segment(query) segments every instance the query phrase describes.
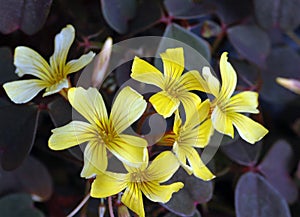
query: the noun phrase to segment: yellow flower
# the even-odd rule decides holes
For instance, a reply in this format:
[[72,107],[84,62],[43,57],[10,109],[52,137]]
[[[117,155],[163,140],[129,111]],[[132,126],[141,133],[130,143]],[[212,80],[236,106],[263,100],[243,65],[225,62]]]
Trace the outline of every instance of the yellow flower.
[[146,103],[142,96],[128,86],[122,89],[114,102],[109,117],[102,97],[96,88],[90,88],[86,90],[80,87],[78,88],[71,88],[68,92],[69,101],[73,108],[77,110],[89,123],[81,121],[73,121],[66,125],[52,130],[53,133],[49,140],[49,148],[56,150],[62,150],[86,142],[88,142],[84,150],[84,166],[80,176],[85,177],[90,177],[97,173],[99,170],[104,171],[107,167],[107,149],[120,160],[129,165],[137,167],[145,160],[145,156],[147,143],[145,139],[135,136],[121,133],[126,129],[141,116],[146,108]]
[[[215,177],[210,171],[204,164],[195,148],[204,148],[208,143],[213,132],[213,129],[211,119],[207,119],[210,109],[210,104],[209,99],[198,105],[195,113],[191,111],[186,113],[186,120],[184,124],[183,124],[178,112],[175,112],[175,117],[173,129],[174,135],[173,151],[176,155],[181,165],[189,174],[193,174],[197,177],[205,181],[213,179]],[[188,160],[189,166],[187,163]]]
[[[221,88],[218,79],[213,76],[208,67],[203,67],[203,76],[208,86],[204,88],[213,94],[215,98],[212,102],[211,107],[212,112],[211,117],[214,128],[218,131],[229,136],[234,137],[234,125],[235,127],[242,138],[246,141],[252,144],[262,139],[268,132],[263,126],[244,115],[239,113],[259,113],[258,107],[258,93],[251,91],[244,91],[232,96],[237,84],[237,75],[231,64],[227,60],[227,53],[225,52],[221,55],[220,66],[220,70],[222,82]],[[197,79],[202,79],[201,76]],[[204,82],[203,80],[199,82]]]
[[35,51],[27,47],[20,46],[15,49],[14,60],[14,64],[16,67],[16,72],[20,77],[27,74],[37,77],[36,79],[32,79],[9,82],[3,85],[4,89],[11,100],[16,103],[26,103],[36,96],[41,90],[46,88],[45,92],[42,96],[47,96],[59,92],[64,88],[69,88],[69,82],[67,78],[68,75],[81,69],[89,63],[90,63],[94,56],[93,52],[83,55],[78,59],[66,62],[68,52],[74,40],[75,31],[72,25],[67,25],[55,38],[55,47],[53,55],[50,58],[50,64]]
[[131,77],[136,80],[142,82],[149,84],[155,85],[161,89],[161,91],[153,95],[150,99],[151,103],[157,112],[165,118],[170,117],[180,105],[180,101],[182,103],[185,109],[201,102],[201,99],[195,94],[188,91],[193,90],[198,90],[202,91],[204,90],[199,80],[195,78],[199,76],[199,72],[195,70],[189,71],[182,75],[184,68],[184,59],[183,48],[176,48],[172,49],[168,49],[163,53],[160,54],[163,62],[164,68],[164,75],[155,67],[143,60],[135,56],[133,63]]
[[151,201],[165,203],[169,201],[173,193],[179,191],[184,186],[183,183],[179,182],[167,185],[159,185],[162,183],[170,179],[177,170],[179,166],[177,159],[170,151],[161,152],[148,167],[148,160],[138,168],[134,168],[124,165],[128,173],[128,174],[108,172],[98,174],[91,187],[91,197],[104,198],[118,193],[125,189],[121,199],[122,203],[132,210],[141,217],[145,216],[142,193]]

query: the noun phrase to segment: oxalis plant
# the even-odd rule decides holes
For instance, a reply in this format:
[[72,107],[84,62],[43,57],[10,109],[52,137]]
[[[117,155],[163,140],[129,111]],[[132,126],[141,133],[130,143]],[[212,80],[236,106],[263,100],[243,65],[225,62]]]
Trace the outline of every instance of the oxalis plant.
[[[76,28],[83,25],[69,22],[48,37],[52,54],[46,55],[42,48],[44,41],[40,42],[38,49],[25,41],[13,47],[13,55],[9,56],[6,48],[0,51],[0,55],[11,60],[9,74],[2,82],[2,97],[0,101],[0,116],[3,120],[0,136],[0,214],[7,217],[22,216],[68,216],[95,216],[106,217],[152,216],[173,217],[180,216],[207,217],[230,216],[245,217],[289,217],[299,215],[298,187],[300,175],[296,148],[270,124],[274,115],[267,112],[277,99],[292,98],[280,85],[299,95],[299,77],[275,73],[268,77],[262,70],[270,72],[271,64],[284,69],[278,53],[289,53],[286,48],[276,47],[277,51],[269,54],[272,45],[269,39],[270,24],[259,16],[267,11],[261,12],[257,1],[253,0],[256,20],[248,18],[237,24],[228,20],[235,18],[220,9],[229,7],[218,2],[194,1],[155,1],[151,4],[141,1],[115,1],[100,0],[102,18],[113,32],[104,32],[105,28],[86,37]],[[24,21],[18,21],[6,29],[0,24],[0,32],[10,34],[15,26],[28,35],[34,35],[46,20],[52,1],[46,1],[42,4],[23,2],[24,9],[32,7],[32,11],[44,13],[39,22],[34,23],[35,28],[26,22],[33,18],[22,12]],[[283,16],[274,22],[294,43],[299,43],[298,36],[287,23]],[[146,29],[151,30],[162,24],[167,26],[160,36],[148,36]],[[299,136],[300,124],[295,120],[290,127],[295,137]],[[142,20],[141,11],[147,13],[148,7],[153,13],[148,20]],[[258,47],[250,43],[256,37],[264,42]],[[134,19],[135,15],[146,25],[142,26]],[[264,82],[272,79],[272,85]],[[279,135],[274,139],[271,134]]]

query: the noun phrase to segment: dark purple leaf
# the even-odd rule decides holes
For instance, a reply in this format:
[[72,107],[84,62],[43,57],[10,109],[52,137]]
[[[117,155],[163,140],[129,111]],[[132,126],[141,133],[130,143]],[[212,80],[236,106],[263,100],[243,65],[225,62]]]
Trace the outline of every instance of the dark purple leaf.
[[260,92],[262,97],[267,101],[275,103],[284,103],[296,98],[298,96],[285,88],[276,83],[276,78],[278,77],[295,78],[299,77],[300,71],[300,56],[294,50],[286,46],[281,47],[274,47],[271,52],[266,61],[267,69],[262,71],[262,78],[263,82],[261,91]]
[[15,72],[14,74],[15,68],[13,64],[13,55],[10,48],[8,47],[0,47],[0,68],[1,66],[0,83],[2,84],[9,81],[16,80],[19,78]]
[[62,99],[61,97],[54,100],[48,104],[48,108],[49,114],[56,128],[64,125],[68,123],[72,120],[72,108],[68,101],[66,101],[63,97]]
[[219,16],[223,23],[227,25],[235,23],[235,22],[239,22],[251,15],[252,11],[252,4],[253,4],[251,0],[246,0],[242,1],[238,0],[221,0],[223,1],[215,0],[209,0],[214,2],[215,4],[216,10],[216,14]]
[[[198,52],[208,61],[209,61],[211,56],[210,49],[208,42],[191,32],[176,24],[170,24],[172,25],[168,25],[164,33],[163,37],[171,38],[183,43],[193,48]],[[166,40],[162,40],[161,44],[159,46],[159,52],[164,52],[166,48],[170,48],[170,41]],[[186,58],[186,62],[190,60],[193,57],[188,57],[190,58]],[[199,58],[198,61],[200,61]]]
[[101,0],[102,12],[105,19],[109,26],[116,31],[121,34],[127,33],[128,29],[128,23],[135,15],[136,14],[137,2],[136,0]]
[[207,2],[202,1],[182,0],[164,0],[164,4],[170,16],[177,18],[183,19],[187,19],[196,18],[203,16],[213,11],[214,9],[214,5],[210,4]]
[[[164,215],[164,217],[182,217],[179,215],[177,215],[171,212],[167,213],[169,214]],[[199,211],[197,210],[195,210],[195,213],[189,217],[201,217],[201,215]]]
[[10,217],[21,217],[19,216],[26,217],[42,217],[45,215],[44,214],[33,206],[33,202],[29,194],[12,194],[0,199],[0,204],[1,216]]
[[243,175],[239,180],[236,187],[235,192],[235,202],[236,216],[239,217],[276,217],[291,217],[290,212],[287,203],[283,197],[261,176],[255,173],[250,172]]
[[256,64],[260,66],[264,66],[266,58],[270,52],[271,44],[270,40],[266,32],[261,29],[255,25],[237,25],[228,29],[227,33],[230,41],[234,47],[241,55],[241,56],[245,58],[251,62]]
[[[162,16],[162,12],[161,3],[157,0],[154,0],[150,1],[141,1],[139,5],[138,6],[135,18],[130,22],[129,23],[129,32],[132,34],[146,29],[157,23],[161,18]],[[151,11],[151,15],[150,13],[148,17],[144,15],[150,12],[149,11]]]
[[18,167],[24,160],[29,153],[31,149],[34,142],[37,125],[38,115],[39,113],[37,105],[9,105],[7,106],[0,107],[0,136],[1,164],[4,170],[12,170]]
[[300,1],[296,0],[266,0],[262,1],[258,0],[254,0],[255,14],[258,23],[263,27],[269,29],[274,27],[278,27],[286,31],[295,29],[300,23],[300,13],[299,15],[300,7]]
[[245,141],[241,139],[239,139],[230,144],[221,146],[221,150],[225,153],[227,157],[239,164],[247,166],[255,165],[261,149],[261,142],[260,142],[256,144],[250,144]]
[[298,197],[298,190],[296,185],[291,178],[289,174],[290,172],[290,163],[293,153],[293,151],[290,146],[285,140],[280,140],[275,143],[266,156],[263,161],[258,167],[272,186],[277,189],[280,194],[286,199],[288,203],[293,203]]
[[178,192],[173,194],[172,197],[168,203],[162,204],[161,205],[171,211],[171,212],[176,214],[180,216],[190,216],[194,214],[196,209],[194,203],[194,202],[185,186],[185,187]]
[[171,199],[168,203],[162,205],[174,213],[183,216],[189,216],[194,214],[195,210],[195,204],[200,203],[205,203],[210,200],[212,196],[213,188],[212,181],[203,181],[199,179],[192,175],[188,175],[181,167],[169,181],[171,183],[178,181],[184,182],[185,187],[178,192],[173,195]]
[[52,179],[45,166],[37,160],[31,157],[28,157],[21,166],[16,169],[12,171],[4,171],[0,169],[0,195],[15,192],[24,192],[32,195],[33,198],[37,201],[44,201],[50,198],[52,191]]
[[1,16],[0,23],[0,31],[4,34],[8,34],[17,30],[20,29],[27,34],[31,35],[39,31],[44,24],[48,15],[52,2],[52,0],[38,0],[40,1],[32,0],[12,0],[8,1],[4,0],[0,0],[0,12]]

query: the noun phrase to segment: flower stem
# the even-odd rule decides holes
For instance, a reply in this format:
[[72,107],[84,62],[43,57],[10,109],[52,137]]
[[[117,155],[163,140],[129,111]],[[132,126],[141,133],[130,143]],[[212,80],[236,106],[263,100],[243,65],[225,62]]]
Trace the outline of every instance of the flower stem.
[[68,215],[66,216],[68,217],[72,217],[83,207],[81,206],[85,206],[84,205],[88,200],[90,198],[90,194],[88,193],[76,208]]
[[68,89],[64,88],[58,93],[62,96],[68,101],[68,94],[67,96]]
[[108,205],[110,216],[110,217],[114,217],[113,209],[112,202],[112,197],[108,197]]

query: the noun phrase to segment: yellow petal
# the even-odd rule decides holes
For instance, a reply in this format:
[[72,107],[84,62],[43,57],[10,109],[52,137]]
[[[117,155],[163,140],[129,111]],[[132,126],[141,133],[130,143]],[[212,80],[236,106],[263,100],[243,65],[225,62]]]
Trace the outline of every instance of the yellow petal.
[[43,93],[43,97],[54,94],[60,91],[64,88],[68,88],[69,86],[68,78],[67,80],[66,78],[52,85],[47,87],[44,94]]
[[50,58],[50,65],[53,70],[57,73],[61,73],[61,77],[63,75],[67,57],[70,48],[72,43],[73,43],[75,36],[75,30],[73,26],[71,25],[67,25],[66,27],[62,29],[60,33],[56,35],[55,40],[55,46],[53,55]]
[[181,182],[179,182],[173,183],[169,185],[159,185],[158,183],[149,181],[151,182],[146,182],[142,183],[141,188],[142,191],[145,196],[150,200],[154,202],[159,202],[164,203],[168,202],[171,198],[173,193],[177,192],[185,185]]
[[134,79],[141,82],[154,85],[157,86],[161,88],[163,87],[164,80],[163,75],[158,69],[147,62],[137,57],[135,57],[133,62],[131,72],[132,70],[131,77]]
[[183,48],[181,47],[177,48],[168,49],[163,53],[160,54],[161,57],[163,62],[164,69],[164,73],[165,77],[172,79],[176,79],[180,77],[184,69],[184,59]]
[[72,60],[67,63],[65,67],[64,73],[64,77],[71,73],[76,72],[83,68],[90,63],[93,59],[95,55],[95,53],[94,52],[90,52],[87,54],[83,55],[78,59]]
[[228,117],[228,113],[224,113],[218,106],[216,106],[213,111],[211,117],[214,128],[219,132],[229,136],[233,138],[234,136],[234,131],[231,119],[229,118]]
[[181,127],[182,127],[182,121],[180,117],[179,112],[177,109],[175,112],[175,115],[173,127],[173,133],[174,131],[175,135],[179,135]]
[[230,115],[230,117],[234,126],[235,126],[240,136],[246,141],[252,144],[262,139],[268,132],[269,131],[260,124],[247,117],[244,115],[236,113],[234,113]]
[[101,173],[97,175],[96,179],[93,182],[91,188],[91,196],[97,198],[103,198],[111,196],[117,194],[127,187],[128,179],[128,174],[114,173],[106,171],[105,173]]
[[123,132],[126,129],[133,123],[137,120],[138,120],[145,110],[147,105],[146,101],[144,100],[142,95],[141,95],[133,89],[128,86],[127,86],[120,91],[112,106],[112,108],[110,116],[110,120],[111,126],[113,126],[116,132],[119,133]]
[[198,153],[194,148],[190,147],[186,147],[186,155],[190,165],[191,166],[193,170],[193,174],[198,178],[203,179],[201,180],[207,181],[212,179],[215,177],[211,172],[204,164],[200,158],[199,154]]
[[80,87],[76,88],[73,88],[69,89],[68,94],[68,98],[70,103],[73,107],[75,109],[92,124],[95,125],[99,126],[104,130],[108,122],[108,118],[106,108],[103,99],[101,95],[96,88],[90,88],[86,90]]
[[211,119],[208,119],[200,125],[193,129],[191,129],[183,130],[180,135],[180,141],[177,141],[179,144],[180,145],[203,148],[207,145],[213,132],[213,129]]
[[84,164],[83,168],[81,172],[81,177],[90,178],[95,175],[100,174],[101,170],[103,173],[107,168],[108,162],[106,148],[104,144],[105,143],[100,143],[96,140],[91,140],[87,145],[84,150]]
[[236,112],[255,113],[259,113],[259,110],[257,109],[258,103],[258,93],[250,91],[245,91],[240,93],[239,93],[230,98],[230,100],[228,104],[226,106],[226,112]]
[[48,83],[44,81],[37,79],[30,79],[28,80],[24,80],[9,82],[4,84],[3,87],[6,92],[8,96],[13,102],[18,104],[23,103],[29,102],[32,99],[43,89],[47,87]]
[[[186,110],[186,121],[184,125],[185,128],[191,129],[195,127],[204,121],[207,117],[209,113],[210,109],[210,104],[209,99],[208,99],[201,103],[197,102],[195,102],[195,109],[194,108],[192,109]],[[196,103],[199,103],[198,106]]]
[[147,177],[151,180],[148,181],[154,181],[160,183],[164,182],[168,180],[172,177],[179,167],[179,164],[177,159],[172,152],[168,151],[163,151],[165,152],[160,153],[153,161],[146,170]]
[[190,175],[194,174],[193,173],[193,169],[187,163],[187,151],[185,150],[187,146],[183,145],[181,145],[176,141],[173,146],[172,150],[176,156],[182,168]]
[[137,183],[130,183],[128,187],[125,191],[121,199],[122,203],[126,205],[127,207],[133,211],[140,217],[145,217],[145,216],[142,193]]
[[194,70],[187,72],[181,76],[179,82],[183,87],[184,89],[189,91],[192,90],[196,90],[204,92],[206,92],[208,91],[208,87],[207,84],[202,77],[201,77],[199,72],[195,70]]
[[196,143],[193,145],[194,147],[203,148],[207,146],[214,131],[211,118],[209,119],[204,122],[197,128],[198,134],[196,138]]
[[157,113],[161,115],[165,118],[170,117],[175,111],[178,107],[180,103],[180,102],[178,99],[171,96],[166,92],[165,91],[161,91],[151,96],[149,100],[157,112]]
[[210,68],[205,66],[204,68],[203,66],[202,73],[204,78],[207,84],[207,89],[205,91],[206,93],[210,93],[217,97],[219,96],[220,88],[220,83],[218,79],[211,73]]
[[121,134],[110,142],[106,144],[106,146],[109,150],[115,156],[124,163],[129,165],[130,166],[135,167],[139,167],[145,160],[145,153],[147,144],[146,140],[144,140],[140,138],[132,136],[124,135]]
[[48,144],[49,142],[49,147],[54,150],[61,150],[69,148],[85,142],[90,140],[94,140],[96,137],[97,133],[94,127],[88,123],[83,122],[79,121],[73,121],[68,124],[62,127],[56,128],[52,130],[52,134],[49,139]]
[[230,98],[234,91],[236,87],[237,81],[237,76],[235,71],[232,66],[227,60],[228,60],[227,56],[227,52],[225,52],[221,55],[220,66],[220,70],[222,82],[222,84],[219,97],[223,99],[225,98],[226,99]]
[[35,51],[27,47],[21,46],[20,46],[15,49],[14,60],[14,64],[16,67],[16,72],[20,77],[24,75],[25,74],[29,74],[37,77],[45,81],[49,82],[53,80],[51,73],[51,69],[49,65],[43,57],[41,56]]
[[[199,96],[193,93],[189,92],[185,92],[185,93],[180,95],[179,100],[182,102],[187,119],[188,118],[190,118],[190,116],[196,115],[198,111],[197,112],[198,107],[201,103],[201,100]],[[199,120],[199,117],[198,118]]]

